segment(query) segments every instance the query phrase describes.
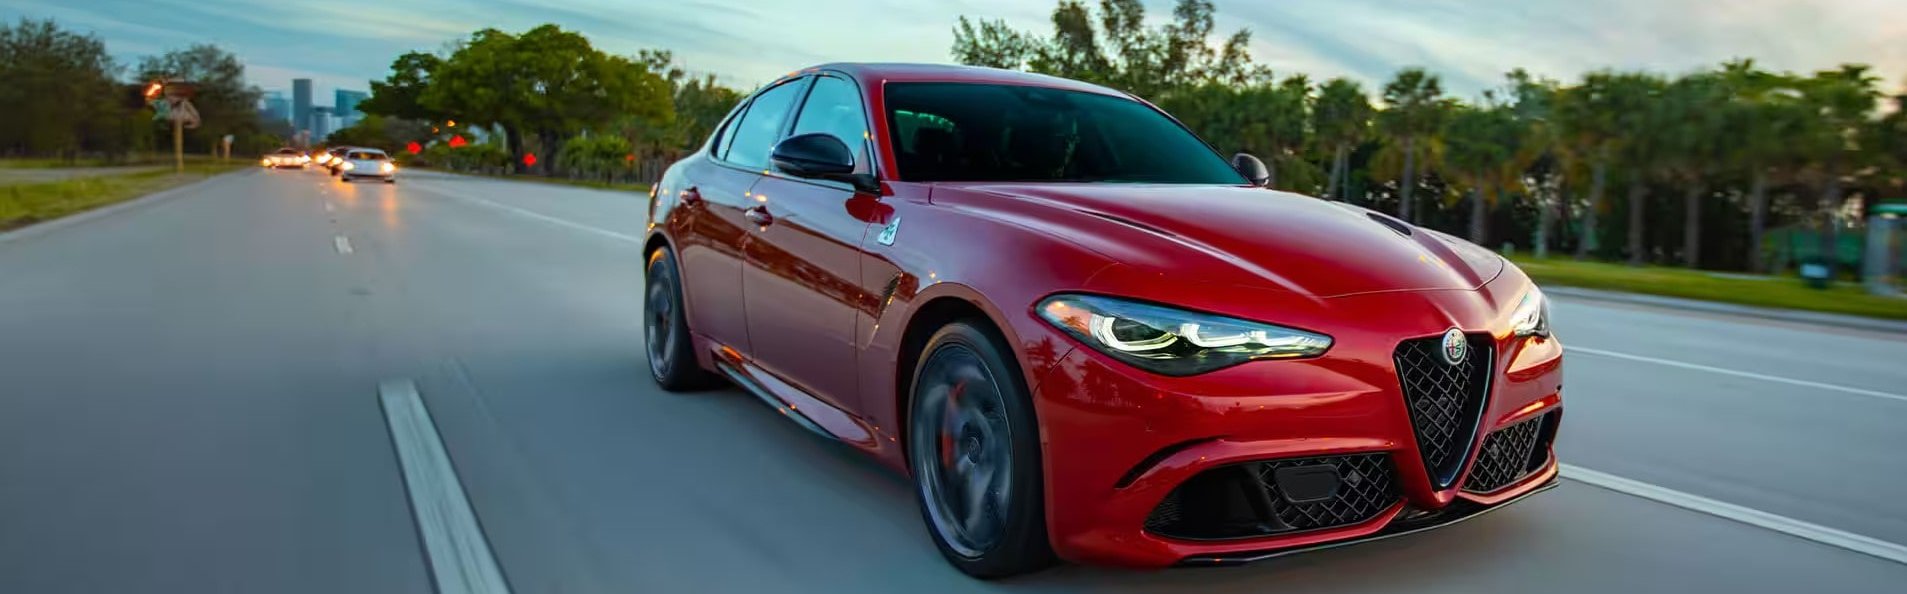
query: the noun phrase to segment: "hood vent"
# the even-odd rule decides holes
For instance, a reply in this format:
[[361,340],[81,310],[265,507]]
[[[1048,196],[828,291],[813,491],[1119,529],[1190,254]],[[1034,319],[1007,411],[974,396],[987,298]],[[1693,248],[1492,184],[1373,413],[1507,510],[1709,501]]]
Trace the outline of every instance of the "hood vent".
[[1410,237],[1413,233],[1409,225],[1399,220],[1392,217],[1374,212],[1367,212],[1367,216],[1374,221],[1385,226],[1403,236]]

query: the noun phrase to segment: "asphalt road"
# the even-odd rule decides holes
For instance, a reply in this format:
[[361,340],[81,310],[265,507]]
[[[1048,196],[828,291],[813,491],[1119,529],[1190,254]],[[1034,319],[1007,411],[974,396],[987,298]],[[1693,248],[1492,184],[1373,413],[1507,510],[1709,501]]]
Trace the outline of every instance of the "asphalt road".
[[[1514,507],[1441,531],[1237,568],[1139,572],[1071,566],[999,584],[969,581],[943,563],[927,540],[904,483],[851,452],[813,437],[734,389],[686,396],[661,393],[648,377],[639,342],[641,195],[417,173],[396,184],[342,184],[314,172],[252,171],[222,177],[102,215],[0,236],[0,592],[430,592],[434,586],[378,394],[380,382],[409,379],[423,397],[503,574],[515,592],[1178,592],[1689,592],[1901,592],[1907,565],[1573,480]],[[1569,300],[1555,305],[1557,330],[1570,349],[1562,456],[1573,466],[1894,543],[1906,543],[1907,341],[1899,337]]]

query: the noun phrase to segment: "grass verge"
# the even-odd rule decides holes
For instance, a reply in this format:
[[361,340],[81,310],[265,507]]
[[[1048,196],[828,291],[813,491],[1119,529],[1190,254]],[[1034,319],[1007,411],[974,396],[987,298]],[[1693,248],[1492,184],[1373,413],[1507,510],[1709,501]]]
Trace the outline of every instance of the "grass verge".
[[1656,266],[1634,267],[1618,264],[1578,261],[1562,258],[1537,259],[1525,256],[1512,257],[1520,268],[1540,284],[1620,291],[1765,307],[1792,309],[1892,319],[1907,319],[1907,299],[1870,295],[1855,283],[1837,283],[1826,289],[1811,289],[1794,277],[1745,278],[1718,276],[1711,272]]
[[117,203],[253,165],[248,162],[219,163],[213,162],[192,162],[187,164],[185,173],[176,175],[170,170],[84,177],[52,182],[0,185],[0,231],[14,229]]

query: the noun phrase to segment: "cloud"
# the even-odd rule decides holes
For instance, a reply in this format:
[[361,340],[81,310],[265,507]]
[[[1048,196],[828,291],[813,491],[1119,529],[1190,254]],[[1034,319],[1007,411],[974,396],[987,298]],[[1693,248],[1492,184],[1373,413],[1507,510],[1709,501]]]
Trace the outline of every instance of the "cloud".
[[[318,85],[363,88],[365,80],[383,77],[391,59],[405,50],[437,50],[483,26],[518,32],[548,21],[583,33],[605,50],[628,54],[644,48],[667,48],[692,70],[716,73],[727,83],[748,88],[798,67],[828,61],[946,61],[953,25],[959,15],[1005,19],[1015,27],[1047,33],[1053,0],[840,0],[825,2],[782,0],[691,0],[656,2],[580,0],[555,5],[532,0],[408,0],[404,2],[345,0],[328,4],[240,2],[221,0],[10,0],[0,17],[52,17],[72,27],[99,32],[116,55],[150,54],[195,42],[215,42],[245,58],[262,86],[275,89],[292,71],[325,78]],[[1907,3],[1900,0],[1737,0],[1725,3],[1696,0],[1277,0],[1216,0],[1220,33],[1246,27],[1254,31],[1253,55],[1282,73],[1352,77],[1375,87],[1403,66],[1423,66],[1442,75],[1453,95],[1470,96],[1500,83],[1503,73],[1515,67],[1566,80],[1597,68],[1638,68],[1678,73],[1748,56],[1771,68],[1810,71],[1848,62],[1870,63],[1893,84],[1907,76]],[[1156,23],[1170,16],[1171,0],[1146,1]]]

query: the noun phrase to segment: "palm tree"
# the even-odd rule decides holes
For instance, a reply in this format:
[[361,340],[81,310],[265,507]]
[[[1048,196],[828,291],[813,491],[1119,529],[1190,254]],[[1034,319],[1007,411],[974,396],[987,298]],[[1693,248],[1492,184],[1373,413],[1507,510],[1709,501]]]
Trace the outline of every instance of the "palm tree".
[[1658,158],[1664,143],[1659,131],[1669,123],[1666,110],[1661,109],[1659,104],[1665,83],[1660,77],[1645,73],[1619,73],[1610,79],[1608,107],[1617,130],[1623,131],[1616,144],[1619,159],[1628,166],[1627,208],[1628,212],[1627,239],[1628,263],[1633,266],[1641,265],[1647,259],[1644,238],[1648,182],[1659,170]]
[[1736,145],[1721,138],[1724,133],[1734,132],[1726,127],[1727,90],[1719,76],[1711,73],[1700,73],[1676,79],[1666,86],[1655,110],[1658,124],[1653,130],[1659,152],[1658,164],[1684,188],[1683,260],[1688,268],[1697,268],[1700,264],[1702,198],[1708,193],[1709,174],[1723,160],[1723,147]]
[[1556,119],[1556,104],[1562,91],[1556,81],[1537,77],[1519,67],[1508,74],[1507,95],[1513,102],[1506,106],[1511,112],[1521,133],[1515,163],[1506,164],[1517,169],[1504,172],[1506,188],[1513,188],[1525,182],[1530,186],[1530,199],[1539,209],[1538,222],[1532,247],[1538,257],[1545,257],[1557,212],[1566,202],[1560,195],[1567,171],[1575,164],[1576,158],[1563,142],[1562,131]]
[[1784,74],[1775,74],[1759,69],[1752,60],[1738,60],[1724,65],[1721,74],[1728,96],[1728,103],[1724,111],[1724,128],[1730,131],[1727,141],[1735,148],[1728,153],[1728,165],[1747,174],[1749,179],[1748,199],[1750,214],[1747,262],[1750,272],[1766,272],[1766,266],[1762,246],[1768,215],[1768,192],[1773,172],[1779,165],[1794,159],[1793,139],[1806,118],[1800,107],[1794,78]]
[[1439,131],[1448,103],[1443,96],[1440,79],[1421,68],[1411,67],[1401,70],[1385,88],[1383,94],[1386,108],[1378,118],[1380,128],[1401,150],[1403,162],[1400,190],[1399,218],[1414,222],[1413,203],[1413,192],[1418,180],[1417,161],[1422,145]]
[[1556,99],[1556,120],[1565,151],[1589,162],[1592,172],[1586,207],[1582,211],[1581,236],[1576,247],[1575,257],[1582,260],[1598,248],[1598,220],[1606,187],[1608,169],[1614,157],[1613,152],[1622,132],[1616,118],[1618,111],[1614,104],[1614,87],[1618,74],[1606,71],[1587,74],[1581,84],[1564,90]]
[[1837,217],[1842,205],[1842,177],[1848,173],[1850,162],[1859,151],[1859,131],[1869,124],[1881,94],[1877,89],[1878,79],[1868,73],[1868,66],[1849,64],[1838,69],[1821,71],[1801,83],[1801,99],[1811,116],[1810,125],[1799,136],[1803,138],[1800,145],[1810,159],[1815,179],[1822,185],[1819,201],[1822,212],[1821,257],[1833,265],[1837,246]]
[[1313,129],[1318,142],[1332,153],[1324,199],[1341,200],[1339,192],[1348,185],[1348,163],[1350,149],[1365,140],[1369,133],[1374,110],[1359,83],[1343,78],[1333,78],[1321,86],[1313,112]]
[[[1255,85],[1246,106],[1266,116],[1265,129],[1270,153],[1267,157],[1268,171],[1271,175],[1267,185],[1274,188],[1297,189],[1293,179],[1287,179],[1284,185],[1279,184],[1279,174],[1281,170],[1295,169],[1301,160],[1295,154],[1305,143],[1312,101],[1310,80],[1302,74],[1286,78],[1275,85],[1267,84]],[[1315,191],[1314,187],[1306,191]]]
[[1469,238],[1472,243],[1483,244],[1486,240],[1486,218],[1489,206],[1499,192],[1509,188],[1520,174],[1524,165],[1518,157],[1522,133],[1511,109],[1497,105],[1486,105],[1479,107],[1463,107],[1454,111],[1444,131],[1446,150],[1445,163],[1453,178],[1468,189],[1470,196]]

